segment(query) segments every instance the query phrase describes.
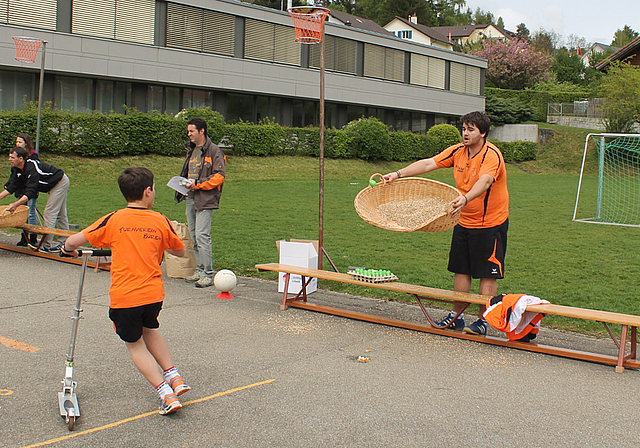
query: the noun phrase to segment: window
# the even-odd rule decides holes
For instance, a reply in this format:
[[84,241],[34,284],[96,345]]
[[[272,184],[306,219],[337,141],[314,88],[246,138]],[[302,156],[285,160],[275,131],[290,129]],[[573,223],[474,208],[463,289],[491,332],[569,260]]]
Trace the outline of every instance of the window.
[[163,112],[163,103],[164,87],[156,85],[149,85],[147,89],[147,112],[151,112],[155,111],[161,113]]
[[[57,23],[57,0],[12,0],[8,2],[0,2],[1,3],[8,3],[7,7],[3,4],[1,9],[5,14],[2,19],[3,23],[8,23],[12,25],[40,28],[55,31]],[[4,21],[7,16],[9,21]]]
[[[345,73],[356,74],[356,53],[357,43],[353,40],[327,35],[325,38],[325,69]],[[309,45],[309,66],[315,68],[319,68],[320,64],[320,45]]]
[[180,89],[176,87],[165,87],[165,101],[163,113],[164,112],[168,114],[173,115],[177,114],[180,110]]
[[106,114],[110,113],[114,108],[114,81],[108,81],[98,80],[96,90],[96,111]]
[[406,39],[412,39],[412,30],[400,30],[402,31],[398,31],[398,37]]
[[0,71],[0,110],[7,110],[20,109],[25,102],[36,101],[36,81],[40,78],[36,78],[36,75],[22,72],[6,71]]
[[364,76],[402,82],[404,81],[404,53],[403,51],[371,44],[365,43],[364,58]]
[[186,87],[183,91],[183,99],[182,106],[184,109],[189,108],[200,108],[207,107],[212,108],[213,106],[212,94],[211,91],[191,89],[186,89]]
[[61,110],[67,110],[75,112],[80,112],[91,111],[94,109],[93,104],[93,79],[65,77],[56,77],[55,84],[55,101],[56,109]]
[[114,107],[114,112],[124,114],[126,111],[125,106],[131,106],[132,92],[132,84],[124,82],[115,82]]
[[245,43],[244,54],[246,58],[293,65],[300,65],[300,44],[295,41],[295,28],[252,19],[246,19],[245,24]]
[[249,122],[253,121],[253,116],[254,100],[252,95],[236,94],[227,94],[227,112],[226,121],[229,123],[236,123],[240,121],[244,121]]
[[72,4],[72,33],[148,44],[153,44],[154,40],[155,24],[155,0],[129,0],[125,2],[114,0],[74,0]]

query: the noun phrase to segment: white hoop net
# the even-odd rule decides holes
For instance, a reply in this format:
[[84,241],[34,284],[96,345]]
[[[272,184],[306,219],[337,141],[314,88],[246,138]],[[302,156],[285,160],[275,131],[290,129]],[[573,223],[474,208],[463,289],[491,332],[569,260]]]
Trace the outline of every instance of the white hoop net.
[[15,59],[22,62],[29,63],[34,63],[39,48],[44,41],[44,40],[35,38],[25,37],[11,37],[14,41],[16,49],[16,54]]

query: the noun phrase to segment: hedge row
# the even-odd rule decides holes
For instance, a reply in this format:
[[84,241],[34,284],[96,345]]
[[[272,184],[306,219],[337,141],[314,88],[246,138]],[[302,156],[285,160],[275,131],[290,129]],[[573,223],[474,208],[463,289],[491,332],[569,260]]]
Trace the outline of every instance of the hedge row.
[[535,110],[532,121],[547,122],[547,108],[549,103],[568,103],[582,100],[588,95],[588,91],[580,92],[565,92],[547,91],[525,90],[509,90],[496,88],[486,87],[485,94],[487,98],[502,98],[506,99],[517,98],[523,103],[532,106]]
[[[186,109],[175,117],[164,114],[147,114],[131,109],[125,114],[76,113],[52,110],[47,106],[42,112],[41,139],[40,146],[42,150],[54,153],[74,153],[82,156],[111,157],[124,155],[155,154],[178,156],[183,155],[183,144],[186,139],[186,123],[191,117],[200,116],[206,120],[212,141],[221,142],[226,154],[242,156],[298,155],[318,157],[320,136],[318,128],[292,128],[269,122],[259,124],[245,123],[227,124],[220,114],[209,109]],[[375,118],[362,118],[353,121],[341,129],[325,129],[324,153],[326,158],[358,158],[366,160],[407,161],[431,157],[450,145],[461,141],[460,134],[453,125],[438,125],[431,128],[426,135],[397,131],[390,131],[386,125]],[[20,133],[35,135],[37,112],[36,105],[32,104],[23,111],[5,111],[0,113],[0,140],[6,148],[12,147],[16,135]],[[499,143],[507,161],[520,161],[535,158],[535,145],[517,143]]]

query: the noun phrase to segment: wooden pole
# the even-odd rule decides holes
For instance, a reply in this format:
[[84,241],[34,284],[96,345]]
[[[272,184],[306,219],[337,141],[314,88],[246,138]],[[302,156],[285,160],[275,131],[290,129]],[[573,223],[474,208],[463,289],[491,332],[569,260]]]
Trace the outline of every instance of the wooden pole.
[[320,88],[319,111],[319,242],[318,269],[322,269],[323,259],[323,221],[324,199],[324,114],[325,110],[324,105],[325,75],[325,45],[324,26],[322,32],[322,39],[320,45]]

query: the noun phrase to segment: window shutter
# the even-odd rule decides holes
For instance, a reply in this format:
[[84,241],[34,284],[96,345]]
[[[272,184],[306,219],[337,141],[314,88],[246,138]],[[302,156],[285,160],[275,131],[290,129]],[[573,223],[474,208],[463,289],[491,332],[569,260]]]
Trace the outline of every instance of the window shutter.
[[155,0],[116,0],[115,17],[115,39],[153,45],[154,41],[155,23]]
[[72,33],[111,39],[114,39],[115,21],[115,0],[74,0],[72,12]]
[[167,3],[167,47],[171,47],[201,51],[202,49],[202,32],[203,10],[198,8],[172,3]]
[[56,31],[57,13],[57,0],[11,0],[8,4],[8,24],[15,25],[39,28]]
[[235,17],[232,15],[210,10],[205,10],[203,22],[203,51],[218,54],[233,56],[234,52]]
[[0,23],[7,23],[8,19],[8,0],[0,0]]
[[454,62],[451,62],[450,71],[450,90],[454,92],[459,92],[464,93],[466,89],[466,73],[465,66],[462,64]]
[[365,43],[364,54],[364,76],[383,79],[384,75],[385,48],[383,47],[371,44]]
[[416,85],[427,86],[428,84],[429,58],[426,56],[416,54],[412,54],[411,59],[411,66],[410,83]]
[[274,34],[274,62],[299,66],[300,62],[301,44],[295,41],[295,28],[281,25],[275,25]]
[[472,66],[466,66],[466,93],[473,95],[480,95],[480,88],[481,68]]
[[429,58],[428,86],[441,89],[445,89],[445,81],[446,63],[444,60],[436,58]]
[[246,19],[245,26],[245,57],[249,59],[254,59],[272,62],[274,58],[274,24],[251,19]]
[[385,74],[384,78],[388,80],[397,81],[401,82],[404,81],[404,51],[389,48],[385,48]]
[[334,69],[339,72],[352,74],[356,74],[356,50],[357,44],[355,41],[343,38],[334,37],[334,46],[335,62]]

